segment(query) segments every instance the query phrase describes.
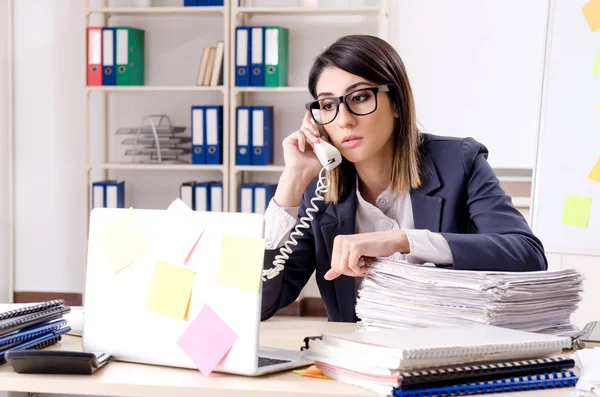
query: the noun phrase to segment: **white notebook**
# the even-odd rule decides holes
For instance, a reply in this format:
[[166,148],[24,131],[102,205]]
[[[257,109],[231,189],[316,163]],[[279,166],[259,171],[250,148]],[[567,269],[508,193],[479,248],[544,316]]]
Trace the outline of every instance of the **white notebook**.
[[332,363],[342,360],[355,361],[363,366],[382,366],[386,368],[407,368],[431,365],[441,365],[488,360],[492,359],[535,358],[558,353],[572,345],[570,337],[559,337],[485,325],[474,325],[460,327],[393,329],[341,333],[323,334],[323,341],[312,341],[308,354],[315,359],[322,359]]

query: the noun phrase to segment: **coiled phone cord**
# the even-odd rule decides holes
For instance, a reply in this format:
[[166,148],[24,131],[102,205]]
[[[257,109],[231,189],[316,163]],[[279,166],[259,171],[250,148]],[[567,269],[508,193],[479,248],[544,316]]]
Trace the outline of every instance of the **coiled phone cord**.
[[300,229],[308,229],[310,226],[308,222],[312,222],[314,218],[312,213],[318,212],[318,208],[315,202],[324,200],[323,194],[329,191],[330,182],[325,175],[326,169],[324,166],[320,171],[314,198],[310,200],[311,207],[306,209],[307,216],[300,218],[299,222],[296,226],[294,231],[290,235],[288,240],[280,250],[280,254],[276,256],[273,262],[274,267],[263,270],[263,281],[276,277],[283,271],[285,262],[289,259],[289,255],[293,252],[291,246],[296,246],[298,243],[295,238],[304,235]]

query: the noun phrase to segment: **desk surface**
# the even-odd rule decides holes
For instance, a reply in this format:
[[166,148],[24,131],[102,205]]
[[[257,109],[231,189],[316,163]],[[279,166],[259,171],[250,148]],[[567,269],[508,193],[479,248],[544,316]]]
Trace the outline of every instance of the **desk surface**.
[[[36,375],[16,374],[9,365],[0,365],[0,391],[112,396],[161,397],[166,395],[187,396],[228,396],[243,397],[284,395],[303,396],[373,396],[373,393],[335,381],[302,377],[290,371],[255,378],[214,373],[207,377],[194,370],[113,361],[91,376],[55,375]],[[304,336],[318,335],[322,332],[340,332],[354,329],[354,324],[342,323],[329,323],[320,319],[290,319],[274,318],[261,324],[260,346],[294,349],[301,347]],[[573,392],[571,388],[540,391],[517,392],[506,394],[512,397],[561,397]],[[55,348],[65,350],[81,350],[81,338],[67,335]]]

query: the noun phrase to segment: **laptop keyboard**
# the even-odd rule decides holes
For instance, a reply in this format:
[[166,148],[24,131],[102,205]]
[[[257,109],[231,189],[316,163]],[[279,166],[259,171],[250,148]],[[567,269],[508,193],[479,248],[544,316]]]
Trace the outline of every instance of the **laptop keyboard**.
[[271,365],[286,363],[290,362],[292,360],[285,360],[272,358],[264,357],[258,357],[258,367],[262,367],[266,366]]

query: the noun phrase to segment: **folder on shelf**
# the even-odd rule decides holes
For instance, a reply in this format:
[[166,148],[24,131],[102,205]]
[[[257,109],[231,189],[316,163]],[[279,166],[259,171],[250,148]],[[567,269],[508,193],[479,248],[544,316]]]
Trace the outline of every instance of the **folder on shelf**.
[[104,186],[103,182],[94,182],[92,185],[92,209],[97,208],[104,208],[105,206],[104,191]]
[[102,27],[102,65],[103,69],[102,74],[102,85],[116,85],[115,60],[116,53],[115,38],[115,28]]
[[216,47],[210,47],[209,49],[207,65],[206,66],[206,70],[203,79],[202,85],[205,86],[209,86],[210,84],[213,71],[214,62],[216,54]]
[[216,50],[210,83],[211,86],[217,86],[223,84],[223,63],[224,45],[224,41],[219,41],[217,45]]
[[196,0],[196,5],[199,6],[210,6],[211,4],[211,0]]
[[184,6],[197,6],[198,4],[198,0],[184,0]]
[[184,182],[180,187],[180,198],[190,209],[194,209],[195,202],[194,197],[194,189],[195,181],[191,181],[187,182]]
[[252,108],[252,157],[251,161],[252,165],[265,165],[272,164],[273,160],[273,106],[256,106]]
[[216,6],[224,6],[224,0],[210,0],[211,4],[209,5]]
[[210,211],[211,206],[210,197],[210,184],[207,182],[198,182],[194,184],[194,205],[193,209],[196,211]]
[[240,106],[235,110],[237,111],[236,134],[236,165],[252,165],[251,158],[251,131],[252,107],[246,106]]
[[125,86],[144,85],[145,53],[145,30],[128,27],[116,27],[116,86]]
[[277,185],[275,184],[255,184],[253,187],[253,201],[254,205],[253,212],[261,214],[264,214],[269,203],[273,196],[274,196]]
[[204,136],[205,121],[204,118],[204,106],[192,106],[191,111],[191,124],[192,146],[192,164],[206,164],[206,154]]
[[240,213],[254,213],[253,192],[253,184],[242,184],[240,187]]
[[92,183],[92,208],[124,208],[125,200],[125,190],[124,181],[105,180]]
[[87,27],[87,86],[101,86],[103,77],[102,56],[102,27]]
[[263,43],[264,37],[264,28],[261,26],[255,26],[251,28],[251,65],[250,86],[265,86],[264,71],[264,47]]
[[288,29],[276,26],[266,26],[264,31],[265,61],[264,85],[272,87],[284,86],[288,86],[288,46],[289,34]]
[[222,183],[218,182],[211,182],[210,185],[210,211],[219,212],[223,212],[223,187]]
[[204,132],[205,136],[204,140],[206,147],[206,164],[222,164],[222,122],[223,106],[207,106],[204,108],[205,116]]
[[196,85],[198,86],[202,86],[204,81],[204,77],[206,73],[207,66],[210,53],[210,47],[205,47],[202,52],[202,56],[200,64],[200,68],[197,77]]
[[250,61],[251,49],[250,32],[250,28],[242,26],[240,27],[236,27],[236,38],[235,65],[236,69],[235,84],[237,86],[250,86]]

